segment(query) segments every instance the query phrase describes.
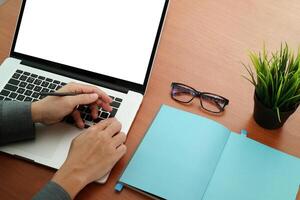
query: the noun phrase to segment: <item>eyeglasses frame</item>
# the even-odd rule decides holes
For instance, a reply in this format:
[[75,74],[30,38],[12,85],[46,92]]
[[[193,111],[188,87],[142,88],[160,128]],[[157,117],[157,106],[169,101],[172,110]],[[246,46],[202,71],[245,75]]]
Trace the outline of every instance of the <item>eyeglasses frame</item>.
[[[225,106],[229,104],[229,100],[226,98],[222,96],[212,93],[206,92],[202,92],[197,90],[192,87],[185,84],[176,82],[172,82],[171,85],[172,88],[171,93],[171,98],[176,101],[182,103],[189,103],[193,101],[196,97],[198,97],[200,101],[201,108],[209,112],[218,114],[219,113],[224,112],[225,108]],[[189,89],[194,92],[193,97],[192,99],[186,102],[178,100],[174,97],[173,96],[172,91],[175,85],[181,86],[179,85],[181,85],[188,88]],[[204,107],[202,101],[203,96],[207,96],[205,95],[211,95],[220,97],[220,99],[213,98],[212,96],[208,96],[211,98],[216,101],[223,100],[224,100],[224,105],[223,107],[221,106],[217,103],[215,104],[219,107],[220,111],[216,112],[216,111],[209,110]]]

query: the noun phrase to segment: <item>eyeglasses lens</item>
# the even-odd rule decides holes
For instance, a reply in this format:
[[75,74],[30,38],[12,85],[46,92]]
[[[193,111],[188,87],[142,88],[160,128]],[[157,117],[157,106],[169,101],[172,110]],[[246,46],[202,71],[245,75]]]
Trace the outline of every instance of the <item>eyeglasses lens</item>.
[[178,101],[186,103],[190,102],[194,97],[195,96],[195,92],[191,89],[188,87],[181,85],[174,85],[172,89],[172,97]]
[[201,103],[203,108],[209,111],[217,113],[223,111],[224,105],[225,107],[225,103],[224,99],[223,99],[218,96],[216,96],[212,94],[203,94],[201,97]]

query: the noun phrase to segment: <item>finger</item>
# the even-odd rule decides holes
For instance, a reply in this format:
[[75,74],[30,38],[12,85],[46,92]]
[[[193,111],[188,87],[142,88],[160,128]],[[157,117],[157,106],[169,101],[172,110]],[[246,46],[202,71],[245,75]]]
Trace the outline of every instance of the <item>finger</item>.
[[113,111],[112,110],[112,106],[111,108],[110,104],[103,102],[100,100],[98,100],[97,103],[98,106],[109,112]]
[[112,110],[112,106],[111,108],[110,104],[104,103],[102,103],[101,107],[105,110],[109,112],[113,111]]
[[65,97],[69,103],[70,103],[72,107],[74,107],[78,105],[82,105],[91,104],[97,101],[98,97],[98,94],[94,93],[90,94],[82,94],[74,96],[69,96]]
[[117,120],[115,119],[110,125],[106,127],[105,132],[111,137],[113,137],[116,133],[120,132],[121,128],[122,128],[121,123]]
[[96,119],[98,116],[98,111],[99,113],[98,108],[98,107],[96,103],[94,103],[89,106],[89,107],[91,111],[91,115],[93,119]]
[[112,144],[113,142],[114,147],[118,148],[116,147],[118,147],[125,142],[126,138],[126,137],[125,133],[121,132],[119,133],[113,137]]
[[116,153],[117,159],[118,160],[126,153],[127,149],[127,147],[123,144],[122,144],[116,149]]
[[84,129],[84,123],[80,115],[80,112],[77,110],[73,112],[72,115],[73,118],[77,127],[82,129],[83,127]]
[[94,93],[98,94],[99,98],[100,99],[105,102],[107,103],[111,103],[112,101],[112,100],[105,92],[94,86],[87,85],[78,83],[71,83],[64,87],[67,87],[62,89],[70,90],[74,92],[83,93]]
[[93,127],[99,130],[103,130],[105,129],[113,123],[116,119],[114,118],[109,118],[104,120],[103,120],[100,122],[94,125]]

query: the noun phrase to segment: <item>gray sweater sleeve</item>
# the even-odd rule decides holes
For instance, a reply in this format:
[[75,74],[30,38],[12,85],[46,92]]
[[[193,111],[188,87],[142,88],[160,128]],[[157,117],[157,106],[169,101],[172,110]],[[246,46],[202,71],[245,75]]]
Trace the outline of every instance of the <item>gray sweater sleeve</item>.
[[33,121],[32,123],[31,110],[31,102],[26,102],[6,101],[0,101],[0,145],[4,145],[13,142],[21,141],[35,138],[35,129]]
[[51,181],[47,183],[46,186],[43,187],[41,191],[40,191],[34,196],[32,200],[71,200],[71,198],[69,195],[61,186],[54,182]]
[[[4,145],[13,142],[26,140],[35,138],[35,129],[31,114],[31,102],[26,102],[4,101],[0,101],[0,145]],[[43,199],[52,200],[69,200],[71,199],[69,195],[62,187],[57,184],[53,182],[49,182],[44,188],[42,188],[40,192],[35,195],[34,200],[45,200]]]

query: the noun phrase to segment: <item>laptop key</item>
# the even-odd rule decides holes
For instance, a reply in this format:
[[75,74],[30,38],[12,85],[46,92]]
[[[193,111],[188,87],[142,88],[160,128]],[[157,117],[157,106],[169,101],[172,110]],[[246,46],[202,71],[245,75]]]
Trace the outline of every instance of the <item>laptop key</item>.
[[59,83],[63,86],[64,86],[68,83],[63,82]]
[[45,80],[45,77],[41,76],[38,76],[38,79]]
[[34,85],[32,84],[28,84],[26,88],[30,90],[32,90],[34,87]]
[[90,107],[86,106],[85,109],[86,114],[87,113],[91,113]]
[[7,82],[13,85],[17,85],[16,86],[20,83],[20,81],[12,78]]
[[48,82],[52,82],[53,80],[54,79],[46,78],[47,83]]
[[60,81],[54,80],[53,83],[58,84],[60,84]]
[[20,88],[17,90],[17,93],[22,94],[26,91],[24,90],[26,89]]
[[116,113],[117,113],[117,109],[116,108],[112,108],[112,111],[110,113],[110,117],[109,115],[110,118],[115,117]]
[[39,92],[42,90],[42,87],[38,86],[35,86],[34,91]]
[[26,93],[25,91],[24,95],[29,96],[33,93],[31,90],[26,90]]
[[42,80],[38,79],[37,78],[34,82],[35,85],[40,85],[42,82]]
[[58,90],[63,87],[60,85],[59,84],[56,88],[56,90]]
[[13,99],[7,97],[3,100],[10,101]]
[[34,100],[30,97],[26,97],[24,101],[31,101]]
[[49,92],[49,89],[47,88],[43,88],[41,92]]
[[120,98],[116,98],[115,101],[122,102],[122,99]]
[[22,74],[29,76],[31,74],[29,72],[25,72]]
[[85,120],[89,121],[93,121],[92,116],[89,114],[87,114],[85,118]]
[[26,82],[21,82],[19,85],[19,87],[25,88],[27,84]]
[[120,107],[120,103],[115,101],[114,101],[110,104],[112,107],[119,108]]
[[43,81],[41,85],[41,86],[46,87],[48,87],[49,83],[50,82]]
[[6,84],[4,88],[5,89],[12,91],[15,91],[19,88],[13,85],[7,84]]
[[39,98],[40,95],[38,94],[40,93],[34,92],[31,97],[35,98],[35,99]]
[[0,94],[4,96],[8,96],[10,92],[10,91],[3,89]]
[[85,113],[80,113],[81,118],[84,119],[85,119],[86,115]]
[[54,90],[57,86],[57,85],[52,83],[52,84],[49,85],[48,88]]
[[15,99],[18,94],[17,93],[11,92],[11,94],[9,96],[10,98]]
[[5,97],[4,96],[0,96],[0,100],[4,100]]
[[110,114],[106,112],[102,112],[100,116],[102,118],[108,118],[109,115]]
[[28,78],[28,77],[24,75],[23,75],[18,79],[24,81]]
[[81,112],[83,112],[85,109],[85,107],[81,105],[76,109],[79,110]]
[[30,76],[34,78],[37,78],[39,76],[35,74],[31,74]]
[[14,73],[14,75],[12,77],[16,79],[18,79],[21,75],[18,73]]
[[33,83],[35,79],[32,77],[27,77],[29,78],[25,81],[28,83]]
[[21,70],[16,70],[16,72],[21,74],[22,73],[24,72]]
[[17,95],[19,96],[15,99],[22,101],[24,100],[25,96],[20,94],[21,95]]

